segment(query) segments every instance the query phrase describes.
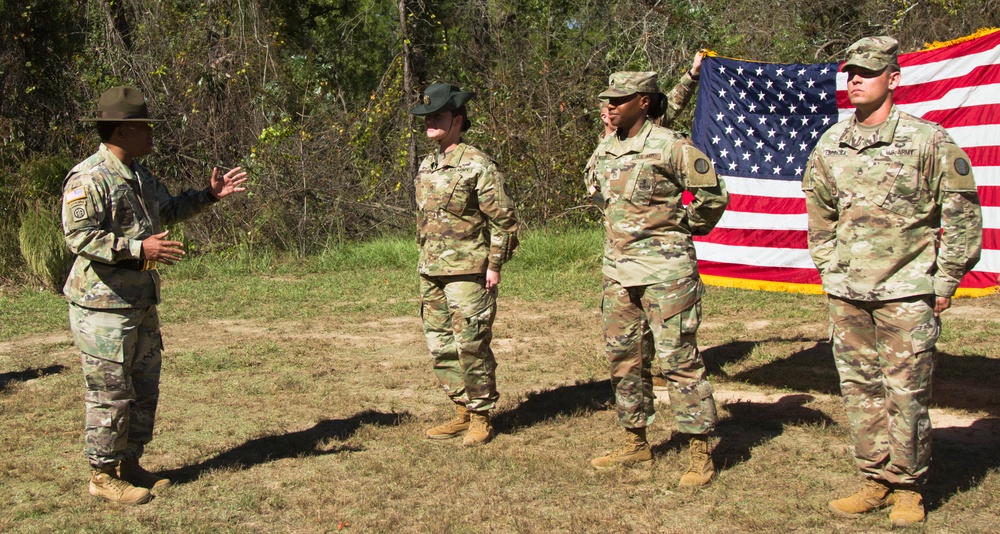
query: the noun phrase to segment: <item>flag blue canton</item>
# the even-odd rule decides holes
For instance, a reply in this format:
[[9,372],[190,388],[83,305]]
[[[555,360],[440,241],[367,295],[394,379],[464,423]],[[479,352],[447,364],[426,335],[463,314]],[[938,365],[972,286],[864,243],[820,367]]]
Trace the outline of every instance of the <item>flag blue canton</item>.
[[716,170],[720,175],[789,180],[800,180],[810,153],[824,131],[838,121],[836,90],[837,63],[801,64],[769,64],[710,57],[703,62],[693,129],[693,142],[711,158]]

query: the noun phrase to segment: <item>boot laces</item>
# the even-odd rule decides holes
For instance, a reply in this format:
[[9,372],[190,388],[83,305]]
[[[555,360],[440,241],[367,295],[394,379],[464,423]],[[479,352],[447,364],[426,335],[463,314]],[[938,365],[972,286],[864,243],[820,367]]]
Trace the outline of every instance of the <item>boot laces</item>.
[[132,485],[124,480],[109,474],[107,482],[104,485],[109,488],[115,492],[120,496],[124,494]]

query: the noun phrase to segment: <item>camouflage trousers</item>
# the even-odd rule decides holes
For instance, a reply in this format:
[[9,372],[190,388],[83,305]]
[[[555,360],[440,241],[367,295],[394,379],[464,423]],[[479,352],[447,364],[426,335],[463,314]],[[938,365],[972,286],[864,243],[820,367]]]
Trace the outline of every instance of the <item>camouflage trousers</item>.
[[[705,368],[697,348],[696,335],[701,319],[701,298],[703,287],[698,277],[643,286],[623,287],[615,280],[604,276],[602,309],[606,347],[619,422],[625,428],[642,428],[652,423],[655,416],[651,368],[654,355],[658,359],[668,385],[671,408],[679,431],[690,434],[705,434],[713,431],[717,416],[711,385],[705,378]],[[653,351],[642,351],[643,315],[648,322],[653,338]]]
[[485,275],[467,275],[435,277],[420,275],[421,313],[424,334],[433,360],[434,371],[441,386],[453,402],[467,406],[470,411],[480,412],[492,409],[499,397],[496,387],[496,361],[490,346],[492,338],[492,327],[496,312],[496,292],[485,290]]
[[71,303],[69,307],[70,324],[74,341],[81,353],[83,372],[86,386],[85,399],[85,455],[93,467],[116,466],[122,459],[141,456],[145,445],[151,441],[158,399],[162,343],[156,306],[136,309],[88,309]]
[[934,364],[935,344],[940,332],[940,323],[933,313],[933,296],[921,296],[885,302],[870,302],[841,299],[831,296],[829,304],[833,330],[833,351],[855,451],[856,463],[866,476],[893,484],[910,485],[921,483],[927,472],[931,450],[931,423],[928,412],[931,395],[931,381]]

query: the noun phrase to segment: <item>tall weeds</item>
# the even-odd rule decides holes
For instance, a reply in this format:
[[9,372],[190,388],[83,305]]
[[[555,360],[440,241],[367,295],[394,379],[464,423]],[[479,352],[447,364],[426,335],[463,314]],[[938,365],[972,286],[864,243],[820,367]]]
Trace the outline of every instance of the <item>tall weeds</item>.
[[60,291],[68,275],[72,263],[73,257],[65,244],[59,221],[60,217],[53,208],[43,201],[39,200],[30,205],[21,215],[21,225],[18,234],[21,255],[30,271],[35,276],[48,288],[54,291]]

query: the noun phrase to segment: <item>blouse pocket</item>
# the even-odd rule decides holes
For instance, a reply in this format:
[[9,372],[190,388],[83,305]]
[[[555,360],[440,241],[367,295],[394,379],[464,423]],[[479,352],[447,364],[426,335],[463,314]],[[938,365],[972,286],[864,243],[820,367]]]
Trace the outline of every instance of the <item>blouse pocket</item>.
[[630,199],[633,204],[647,206],[653,203],[654,195],[658,182],[662,178],[653,172],[653,165],[641,163],[634,168],[629,180],[634,182]]
[[894,161],[887,170],[875,200],[877,205],[885,209],[906,217],[912,216],[920,200],[920,186],[917,169],[898,161]]
[[135,231],[141,224],[141,218],[136,215],[141,212],[141,207],[135,194],[131,187],[127,184],[118,184],[112,189],[113,218],[114,222],[121,231],[129,235],[133,235]]
[[475,193],[476,177],[476,173],[461,173],[456,176],[453,187],[445,205],[444,209],[453,215],[460,216],[464,214],[468,208],[471,200]]

